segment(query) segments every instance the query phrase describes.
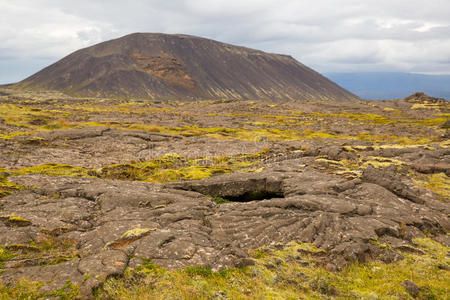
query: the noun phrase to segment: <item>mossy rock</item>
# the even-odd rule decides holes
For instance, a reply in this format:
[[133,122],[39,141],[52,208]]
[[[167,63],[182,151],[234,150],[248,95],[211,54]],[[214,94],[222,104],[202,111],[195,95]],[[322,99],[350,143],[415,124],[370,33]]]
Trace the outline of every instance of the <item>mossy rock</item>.
[[28,220],[18,216],[12,215],[7,215],[5,216],[0,216],[0,221],[3,221],[6,226],[13,227],[24,227],[29,226],[33,223],[32,222]]

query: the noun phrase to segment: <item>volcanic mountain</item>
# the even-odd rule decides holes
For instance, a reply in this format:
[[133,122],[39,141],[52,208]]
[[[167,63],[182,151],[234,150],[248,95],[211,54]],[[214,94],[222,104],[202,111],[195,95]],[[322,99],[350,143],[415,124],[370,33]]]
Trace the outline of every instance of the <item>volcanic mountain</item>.
[[257,99],[292,100],[315,99],[350,100],[357,97],[308,67],[302,64],[290,56],[269,53],[244,47],[236,46],[194,36],[145,33],[136,33],[105,42],[79,50],[15,85],[22,88],[58,90],[77,96],[127,97],[145,99],[176,99],[180,100],[199,99]]

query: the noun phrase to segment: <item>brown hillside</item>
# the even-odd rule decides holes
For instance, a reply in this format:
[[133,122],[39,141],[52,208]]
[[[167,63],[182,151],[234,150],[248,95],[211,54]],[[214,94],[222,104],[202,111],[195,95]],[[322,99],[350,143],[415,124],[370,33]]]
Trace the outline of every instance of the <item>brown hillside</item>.
[[235,46],[195,36],[142,33],[135,33],[113,40],[101,43],[75,52],[17,84],[20,88],[48,89],[59,90],[73,95],[90,96],[131,97],[150,99],[291,99],[297,100],[310,99],[354,99],[358,98],[316,72],[300,63],[290,56],[267,53],[243,47]]

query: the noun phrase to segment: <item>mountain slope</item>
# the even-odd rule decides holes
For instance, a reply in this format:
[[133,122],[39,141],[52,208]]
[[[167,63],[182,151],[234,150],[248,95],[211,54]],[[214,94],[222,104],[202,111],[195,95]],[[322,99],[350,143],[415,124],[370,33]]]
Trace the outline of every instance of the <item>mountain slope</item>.
[[60,90],[73,95],[92,96],[129,97],[152,99],[303,99],[357,99],[354,95],[289,56],[268,53],[243,47],[235,46],[195,36],[142,33],[135,33],[113,40],[101,43],[75,52],[17,84],[21,88],[36,88]]

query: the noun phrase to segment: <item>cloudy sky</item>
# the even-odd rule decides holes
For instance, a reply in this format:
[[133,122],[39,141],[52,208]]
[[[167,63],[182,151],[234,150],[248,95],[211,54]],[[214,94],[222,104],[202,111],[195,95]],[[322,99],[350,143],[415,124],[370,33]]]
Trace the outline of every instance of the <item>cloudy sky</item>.
[[0,0],[0,83],[13,82],[24,78],[80,48],[134,32],[182,33],[202,36],[229,43],[251,47],[270,52],[288,54],[320,72],[394,71],[439,74],[450,74],[450,0],[239,0],[111,0],[107,1],[91,0],[64,1],[60,0]]

